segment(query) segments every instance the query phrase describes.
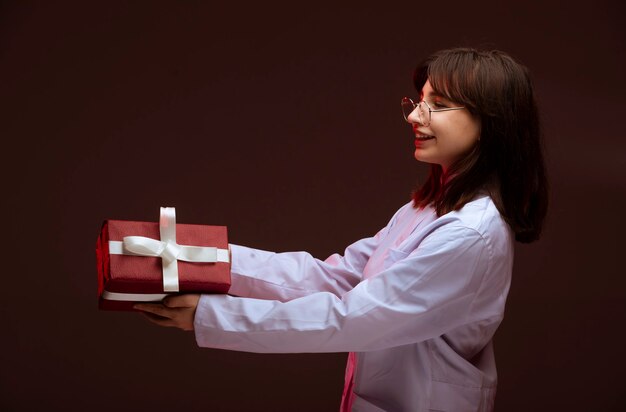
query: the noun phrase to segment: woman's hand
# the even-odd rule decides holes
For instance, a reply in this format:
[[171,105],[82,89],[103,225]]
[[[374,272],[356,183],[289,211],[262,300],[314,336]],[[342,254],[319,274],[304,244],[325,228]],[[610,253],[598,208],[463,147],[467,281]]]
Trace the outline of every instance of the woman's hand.
[[161,326],[172,327],[176,327],[186,331],[190,331],[194,329],[194,317],[197,305],[200,298],[200,294],[185,294],[183,295],[169,296],[163,299],[162,303],[143,303],[134,305],[133,308],[141,311],[143,315],[152,322]]

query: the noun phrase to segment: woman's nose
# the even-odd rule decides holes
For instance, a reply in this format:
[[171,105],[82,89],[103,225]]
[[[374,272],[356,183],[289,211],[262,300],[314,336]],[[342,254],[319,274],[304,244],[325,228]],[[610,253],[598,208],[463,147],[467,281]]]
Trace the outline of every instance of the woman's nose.
[[407,122],[411,124],[413,124],[417,123],[421,124],[420,117],[419,118],[417,107],[407,116]]

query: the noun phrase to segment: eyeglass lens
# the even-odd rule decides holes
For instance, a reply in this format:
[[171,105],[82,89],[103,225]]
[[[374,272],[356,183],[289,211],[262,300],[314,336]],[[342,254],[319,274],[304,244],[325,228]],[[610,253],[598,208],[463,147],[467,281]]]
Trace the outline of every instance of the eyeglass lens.
[[417,105],[413,101],[413,100],[407,97],[406,97],[402,99],[402,104],[401,102],[404,117],[407,122],[409,121],[408,119],[410,114],[414,111]]

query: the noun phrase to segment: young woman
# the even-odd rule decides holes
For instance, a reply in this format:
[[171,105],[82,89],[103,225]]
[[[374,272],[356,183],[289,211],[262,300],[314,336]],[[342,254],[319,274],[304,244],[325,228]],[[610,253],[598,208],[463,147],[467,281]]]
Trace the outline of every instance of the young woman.
[[514,240],[530,243],[539,237],[547,206],[547,192],[536,104],[527,69],[503,52],[453,49],[437,52],[416,69],[414,79],[420,100],[402,99],[402,109],[415,134],[415,159],[432,164],[429,178],[377,234],[349,245],[343,255],[335,254],[321,262],[305,252],[275,253],[232,245],[232,287],[228,295],[186,295],[166,298],[162,304],[137,305],[151,320],[162,325],[194,330],[199,346],[244,351],[274,353],[315,352],[350,352],[341,411],[492,411],[496,388],[496,372],[491,339],[502,319],[512,273]]

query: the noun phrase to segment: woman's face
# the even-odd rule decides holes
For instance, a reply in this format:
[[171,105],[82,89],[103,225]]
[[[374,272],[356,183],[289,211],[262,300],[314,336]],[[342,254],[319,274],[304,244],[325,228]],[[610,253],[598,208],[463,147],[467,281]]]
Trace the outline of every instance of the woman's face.
[[[440,164],[445,172],[452,163],[461,158],[473,148],[480,136],[480,119],[471,114],[467,109],[432,112],[429,126],[425,126],[419,122],[416,109],[408,117],[415,134],[415,158],[422,162]],[[433,110],[462,106],[445,98],[434,91],[429,81],[425,82],[421,92],[421,100],[426,100]]]

